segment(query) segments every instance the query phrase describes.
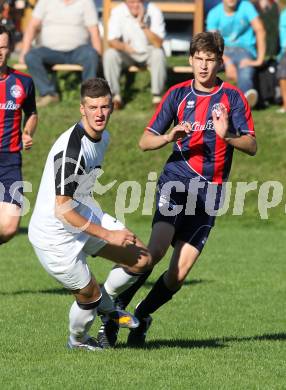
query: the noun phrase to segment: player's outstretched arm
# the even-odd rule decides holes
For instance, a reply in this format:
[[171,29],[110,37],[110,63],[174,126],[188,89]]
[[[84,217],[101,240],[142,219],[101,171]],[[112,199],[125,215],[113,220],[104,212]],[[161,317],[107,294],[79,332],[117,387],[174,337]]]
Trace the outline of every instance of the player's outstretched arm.
[[61,195],[57,195],[56,198],[55,213],[56,217],[62,221],[66,225],[68,225],[78,231],[83,231],[86,233],[104,240],[108,243],[115,246],[124,247],[131,244],[136,244],[136,236],[131,232],[127,229],[111,231],[91,222],[81,215],[75,210],[75,207],[78,203],[68,196]]
[[160,135],[155,134],[150,131],[145,131],[140,139],[139,144],[140,149],[144,151],[153,150],[159,149],[172,142],[176,142],[181,139],[187,136],[191,131],[191,124],[186,122],[178,125],[173,128],[170,132],[166,134]]

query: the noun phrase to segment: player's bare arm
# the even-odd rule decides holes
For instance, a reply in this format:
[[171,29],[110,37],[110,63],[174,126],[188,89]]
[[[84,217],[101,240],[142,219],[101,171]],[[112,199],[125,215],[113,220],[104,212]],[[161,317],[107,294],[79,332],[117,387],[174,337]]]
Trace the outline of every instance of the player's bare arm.
[[247,135],[237,136],[229,133],[225,139],[225,141],[231,145],[236,149],[247,154],[251,156],[255,156],[257,151],[257,145],[256,140],[253,136],[249,135]]
[[226,108],[222,106],[219,112],[213,111],[212,116],[215,131],[218,136],[234,147],[238,150],[252,156],[256,155],[257,148],[256,139],[250,135],[241,135],[241,136],[233,134],[228,131],[229,126],[228,115]]
[[157,135],[149,131],[145,131],[141,138],[139,142],[139,146],[141,150],[145,151],[150,150],[154,150],[159,149],[172,142],[176,142],[181,139],[187,136],[191,131],[191,124],[186,122],[185,123],[179,124],[173,128],[169,133],[162,135]]
[[32,114],[29,116],[25,117],[24,127],[22,135],[22,139],[23,145],[24,150],[27,150],[31,148],[33,144],[33,136],[36,130],[37,125],[38,121],[38,115],[36,114]]
[[56,195],[55,216],[63,222],[68,224],[77,229],[84,231],[92,236],[94,236],[104,240],[110,244],[115,246],[124,247],[128,245],[136,243],[136,236],[131,232],[127,229],[110,231],[98,225],[91,222],[81,215],[74,209],[73,204],[74,200],[70,196]]

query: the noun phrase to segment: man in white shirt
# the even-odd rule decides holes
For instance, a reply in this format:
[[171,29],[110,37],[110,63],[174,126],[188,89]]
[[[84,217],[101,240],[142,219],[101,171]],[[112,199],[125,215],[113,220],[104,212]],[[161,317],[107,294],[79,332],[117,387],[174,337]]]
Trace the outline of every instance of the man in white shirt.
[[108,37],[109,49],[105,51],[103,58],[104,75],[110,86],[113,96],[113,100],[115,109],[121,108],[122,104],[122,99],[120,93],[120,76],[122,68],[134,65],[141,67],[148,67],[151,74],[151,90],[153,97],[153,104],[157,106],[160,101],[164,89],[166,78],[166,64],[164,52],[162,48],[163,40],[165,36],[165,25],[162,13],[158,7],[152,3],[145,2],[144,0],[126,0],[112,10],[108,25]]
[[[81,88],[81,121],[74,125],[60,136],[51,149],[47,159],[32,217],[29,226],[29,237],[36,254],[45,270],[74,295],[75,300],[71,307],[69,315],[69,336],[68,347],[72,349],[77,348],[94,351],[101,348],[101,343],[89,336],[88,332],[96,316],[97,309],[122,327],[135,327],[140,324],[132,315],[124,311],[115,310],[114,300],[118,294],[136,282],[139,276],[147,271],[151,261],[149,252],[143,243],[117,220],[103,212],[92,196],[92,191],[109,142],[109,136],[106,126],[113,108],[110,88],[105,80],[96,78],[85,81]],[[101,290],[85,259],[89,255],[102,257],[119,264],[111,270],[104,285]]]
[[[39,0],[36,5],[33,11],[32,18],[24,34],[22,51],[20,55],[19,61],[27,64],[30,73],[40,94],[40,98],[37,102],[38,108],[54,102],[58,102],[59,98],[54,80],[50,78],[47,68],[55,64],[79,64],[83,66],[82,79],[83,81],[96,76],[98,61],[98,57],[102,52],[101,42],[98,25],[98,17],[96,8],[93,0]],[[40,30],[40,46],[35,48],[31,48],[33,40],[35,39]]]

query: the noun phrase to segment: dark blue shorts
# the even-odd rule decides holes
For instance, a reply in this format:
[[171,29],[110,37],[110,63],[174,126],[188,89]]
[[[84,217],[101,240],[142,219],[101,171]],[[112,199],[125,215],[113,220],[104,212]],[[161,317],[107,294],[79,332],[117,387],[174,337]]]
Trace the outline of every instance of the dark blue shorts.
[[20,153],[4,153],[0,152],[0,202],[4,202],[11,203],[15,204],[20,207],[22,206],[23,196],[23,185],[21,169],[22,165],[22,158]]
[[215,185],[205,181],[197,175],[192,178],[187,179],[169,172],[164,171],[159,178],[158,183],[156,197],[156,209],[153,220],[153,225],[160,221],[169,223],[175,227],[175,233],[172,244],[173,245],[179,240],[191,244],[201,252],[208,238],[210,232],[215,223],[216,214],[219,208],[222,191],[222,185]]

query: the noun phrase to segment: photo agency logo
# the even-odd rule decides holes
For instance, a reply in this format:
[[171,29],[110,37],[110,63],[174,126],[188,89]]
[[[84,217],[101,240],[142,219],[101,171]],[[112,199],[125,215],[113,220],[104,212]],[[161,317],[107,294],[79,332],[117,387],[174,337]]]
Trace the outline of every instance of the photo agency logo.
[[[100,217],[103,213],[100,203],[100,196],[104,197],[111,191],[115,191],[114,213],[116,218],[124,223],[127,215],[140,211],[141,215],[150,216],[154,214],[157,195],[158,199],[158,206],[161,213],[166,216],[174,216],[184,213],[188,215],[194,215],[197,207],[203,207],[210,216],[221,216],[229,212],[235,216],[241,216],[245,212],[247,195],[251,192],[255,193],[257,209],[261,219],[265,220],[269,219],[269,210],[282,204],[284,189],[281,182],[272,180],[260,184],[256,181],[248,182],[226,182],[221,185],[209,183],[198,178],[190,180],[187,187],[179,181],[169,181],[162,185],[158,184],[158,175],[155,171],[148,173],[146,182],[142,184],[135,180],[119,182],[115,179],[103,185],[104,171],[100,168],[90,167],[86,169],[80,166],[76,160],[66,158],[65,167],[71,163],[72,173],[65,178],[61,159],[55,162],[55,174],[57,193],[65,195],[67,189],[73,193],[72,199],[57,206],[57,215],[66,225],[70,226],[64,217],[69,210],[77,210],[86,220],[82,227],[74,228],[76,232],[85,230],[90,222],[100,223]],[[21,216],[26,215],[31,209],[30,201],[24,193],[32,192],[32,183],[26,181],[16,182],[7,190],[0,181],[0,202],[5,201],[5,191],[9,193],[11,198],[21,205]],[[186,193],[185,202],[180,203],[180,194]],[[21,186],[23,189],[24,195],[21,194]]]

